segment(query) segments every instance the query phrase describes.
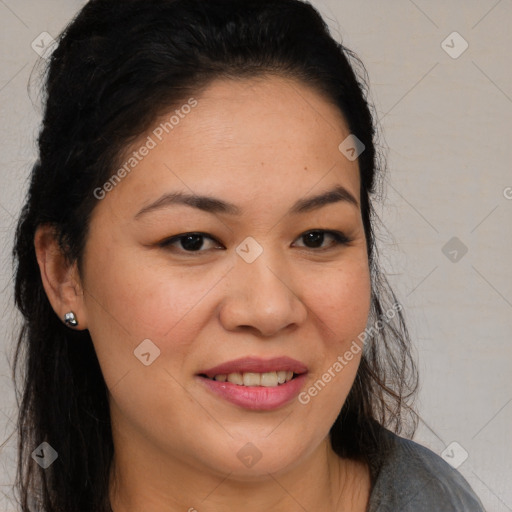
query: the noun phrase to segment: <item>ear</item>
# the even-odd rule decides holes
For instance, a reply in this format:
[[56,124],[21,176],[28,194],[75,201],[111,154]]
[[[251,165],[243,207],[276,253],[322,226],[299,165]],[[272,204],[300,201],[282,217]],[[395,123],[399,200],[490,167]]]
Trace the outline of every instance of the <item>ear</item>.
[[82,287],[76,263],[70,264],[59,245],[56,230],[50,225],[46,224],[38,227],[34,237],[34,246],[44,288],[50,303],[57,316],[64,322],[64,315],[71,311],[75,313],[78,324],[74,329],[79,330],[87,328],[87,319]]

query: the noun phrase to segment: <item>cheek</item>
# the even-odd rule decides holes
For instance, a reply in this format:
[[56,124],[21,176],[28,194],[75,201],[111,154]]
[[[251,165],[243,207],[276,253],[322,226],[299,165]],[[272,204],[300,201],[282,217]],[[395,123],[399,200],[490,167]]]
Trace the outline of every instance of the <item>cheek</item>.
[[353,265],[345,265],[342,269],[326,272],[323,277],[318,276],[317,286],[309,288],[306,300],[312,321],[316,323],[322,342],[315,347],[317,362],[304,391],[299,397],[299,401],[307,411],[309,416],[326,428],[334,422],[353,384],[359,365],[362,353],[362,344],[359,337],[365,330],[367,324],[371,298],[371,287],[369,271],[363,259],[360,264],[357,260]]
[[172,374],[176,374],[186,358],[205,321],[207,314],[204,308],[207,301],[203,301],[206,291],[214,288],[219,279],[217,274],[207,274],[196,269],[183,270],[165,265],[158,266],[146,264],[138,258],[131,258],[119,252],[112,258],[91,258],[87,274],[87,294],[88,326],[107,385],[110,389],[129,371],[131,380],[143,366],[134,353],[144,340],[149,339],[157,348],[149,344],[151,358],[158,353],[158,358],[147,368],[152,370],[164,364]]
[[341,349],[351,340],[359,335],[365,329],[370,307],[371,293],[371,287],[368,267],[362,262],[355,261],[353,265],[346,265],[339,269],[327,271],[317,279],[314,287],[309,284],[305,301],[308,307],[318,319],[323,326],[325,335],[330,341],[329,345]]
[[208,290],[213,289],[219,280],[219,273],[207,272],[199,267],[180,268],[176,266],[161,264],[151,264],[149,258],[146,260],[132,256],[119,254],[115,259],[91,264],[91,269],[89,283],[96,296],[101,298],[101,304],[90,304],[92,310],[91,317],[109,323],[114,320],[135,339],[142,339],[153,336],[157,339],[163,339],[172,331],[189,315],[194,312]]

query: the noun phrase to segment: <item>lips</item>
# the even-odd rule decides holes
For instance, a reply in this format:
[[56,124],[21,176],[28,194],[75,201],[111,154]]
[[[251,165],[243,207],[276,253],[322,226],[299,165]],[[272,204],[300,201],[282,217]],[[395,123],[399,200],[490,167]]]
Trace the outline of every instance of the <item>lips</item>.
[[293,403],[305,385],[308,374],[304,373],[283,384],[272,387],[239,385],[229,382],[221,382],[199,376],[196,377],[198,384],[214,396],[224,401],[249,411],[273,411],[289,405]]
[[218,375],[227,375],[233,373],[265,373],[283,371],[292,372],[295,374],[300,375],[307,372],[307,366],[299,361],[285,356],[269,359],[264,359],[252,357],[239,358],[198,372],[198,376],[205,376],[211,379]]

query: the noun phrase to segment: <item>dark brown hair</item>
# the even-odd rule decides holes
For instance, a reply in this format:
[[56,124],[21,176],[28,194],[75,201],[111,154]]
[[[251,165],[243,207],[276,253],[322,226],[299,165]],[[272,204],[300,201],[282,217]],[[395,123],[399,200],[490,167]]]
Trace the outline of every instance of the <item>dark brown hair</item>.
[[[90,0],[58,38],[58,45],[48,61],[44,89],[45,110],[38,141],[39,157],[32,170],[29,192],[16,229],[14,252],[16,269],[15,300],[24,318],[13,366],[20,412],[18,423],[19,447],[17,486],[22,511],[68,512],[109,511],[108,489],[113,447],[107,390],[88,331],[73,331],[64,326],[51,307],[42,285],[34,248],[34,231],[44,223],[54,226],[62,248],[71,262],[81,261],[91,214],[97,202],[93,192],[112,176],[123,150],[182,98],[198,93],[216,78],[237,79],[271,73],[293,78],[313,87],[328,98],[342,113],[350,130],[366,147],[359,157],[361,211],[366,235],[372,282],[372,299],[369,325],[381,321],[382,327],[369,332],[354,385],[330,432],[333,449],[341,456],[364,460],[375,470],[376,454],[382,453],[381,432],[383,425],[399,433],[417,385],[416,372],[410,352],[410,342],[403,315],[383,273],[379,269],[373,227],[378,220],[372,205],[383,170],[376,146],[376,130],[368,100],[366,70],[353,53],[332,38],[319,13],[310,4],[296,0]],[[45,470],[34,464],[29,454],[44,440],[58,452],[58,460]],[[395,313],[391,319],[385,314],[393,307]]]

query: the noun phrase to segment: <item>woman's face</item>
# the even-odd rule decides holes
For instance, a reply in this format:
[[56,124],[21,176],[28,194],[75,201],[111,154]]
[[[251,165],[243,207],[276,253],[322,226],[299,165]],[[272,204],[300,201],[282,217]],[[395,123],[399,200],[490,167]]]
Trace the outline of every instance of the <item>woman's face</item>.
[[[361,217],[357,160],[347,159],[338,147],[350,134],[340,112],[309,87],[280,77],[214,81],[205,91],[172,110],[135,144],[119,167],[127,164],[110,186],[106,186],[93,213],[84,256],[82,283],[84,290],[82,324],[89,329],[109,391],[114,436],[134,458],[143,453],[147,459],[172,461],[189,468],[245,479],[285,470],[309,459],[324,441],[354,381],[361,353],[352,344],[366,327],[370,301],[370,284],[365,235]],[[301,374],[285,384],[276,383],[286,377],[286,370]],[[186,233],[201,233],[196,236],[175,238]],[[324,200],[310,200],[332,191]],[[352,348],[352,360],[342,357]]]

